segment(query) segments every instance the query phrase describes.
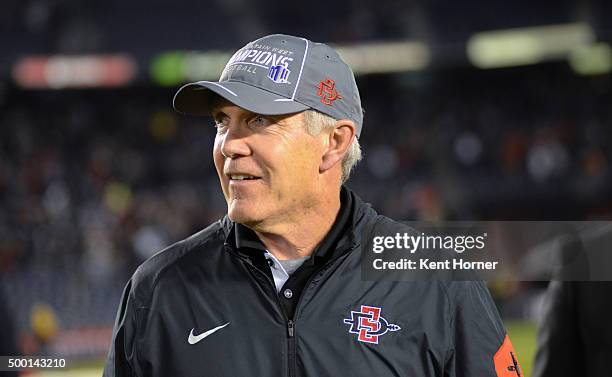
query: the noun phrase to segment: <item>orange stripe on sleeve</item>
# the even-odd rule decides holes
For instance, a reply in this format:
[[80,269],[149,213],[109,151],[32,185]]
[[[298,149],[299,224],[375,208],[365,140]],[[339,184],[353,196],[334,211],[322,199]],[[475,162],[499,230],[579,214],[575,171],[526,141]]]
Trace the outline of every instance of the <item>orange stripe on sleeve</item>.
[[506,335],[502,344],[494,356],[493,360],[497,377],[522,377],[522,371],[519,364],[513,347],[508,335]]

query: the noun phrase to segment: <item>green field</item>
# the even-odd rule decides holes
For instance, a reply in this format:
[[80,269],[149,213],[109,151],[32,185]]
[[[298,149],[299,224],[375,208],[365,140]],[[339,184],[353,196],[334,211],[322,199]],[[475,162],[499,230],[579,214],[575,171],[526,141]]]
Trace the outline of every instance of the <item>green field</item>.
[[515,321],[505,323],[511,340],[517,355],[520,364],[523,370],[523,375],[526,377],[530,377],[532,372],[533,363],[536,349],[536,324],[532,322]]

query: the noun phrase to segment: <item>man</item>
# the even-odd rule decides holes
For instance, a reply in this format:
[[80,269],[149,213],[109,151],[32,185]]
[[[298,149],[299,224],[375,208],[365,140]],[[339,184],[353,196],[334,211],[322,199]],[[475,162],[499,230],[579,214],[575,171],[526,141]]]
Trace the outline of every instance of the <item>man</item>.
[[589,227],[579,234],[559,238],[556,244],[560,268],[549,285],[544,301],[542,317],[539,322],[537,351],[534,366],[533,377],[556,377],[573,376],[596,377],[610,375],[609,359],[612,354],[612,325],[608,316],[612,307],[610,299],[612,292],[611,272],[612,260],[609,250],[612,240],[612,227],[609,222],[589,222]]
[[504,329],[486,287],[479,282],[407,282],[362,280],[360,262],[372,234],[398,228],[399,224],[380,215],[343,185],[360,155],[358,140],[362,127],[363,113],[353,73],[334,50],[326,45],[287,35],[270,35],[249,43],[233,55],[218,82],[197,82],[182,87],[175,96],[174,107],[182,113],[214,116],[217,132],[212,155],[228,207],[227,216],[198,233],[158,253],[140,266],[126,287],[116,322],[104,376],[497,376],[520,376]]

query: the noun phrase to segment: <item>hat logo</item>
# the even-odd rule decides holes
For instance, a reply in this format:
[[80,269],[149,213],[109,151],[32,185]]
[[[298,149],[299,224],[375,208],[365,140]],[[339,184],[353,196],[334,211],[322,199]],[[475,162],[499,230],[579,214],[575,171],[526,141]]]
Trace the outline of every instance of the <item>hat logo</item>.
[[332,106],[334,101],[342,98],[338,93],[335,88],[335,84],[334,80],[328,79],[320,82],[318,88],[318,94],[321,98],[321,102],[326,105]]
[[267,76],[268,78],[277,83],[289,83],[288,81],[288,77],[290,73],[290,70],[286,67],[282,65],[274,65],[269,68]]

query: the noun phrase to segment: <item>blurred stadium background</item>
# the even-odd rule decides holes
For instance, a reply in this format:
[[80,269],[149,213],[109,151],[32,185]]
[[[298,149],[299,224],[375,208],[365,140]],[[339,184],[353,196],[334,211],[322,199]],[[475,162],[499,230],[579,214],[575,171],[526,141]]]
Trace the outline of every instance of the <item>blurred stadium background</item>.
[[[231,53],[248,41],[276,31],[334,44],[356,72],[366,114],[362,141],[365,157],[348,184],[383,214],[399,219],[520,219],[561,220],[610,219],[612,213],[611,136],[612,3],[604,1],[500,1],[469,0],[458,2],[414,0],[274,2],[265,0],[167,1],[3,0],[0,15],[0,219],[0,283],[20,354],[68,357],[77,368],[73,376],[100,376],[122,287],[138,264],[156,251],[196,231],[224,214],[225,207],[211,160],[213,133],[210,119],[180,116],[170,108],[173,94],[181,83],[201,79],[216,79]],[[535,347],[535,322],[545,283],[496,283],[491,288],[528,377]]]

